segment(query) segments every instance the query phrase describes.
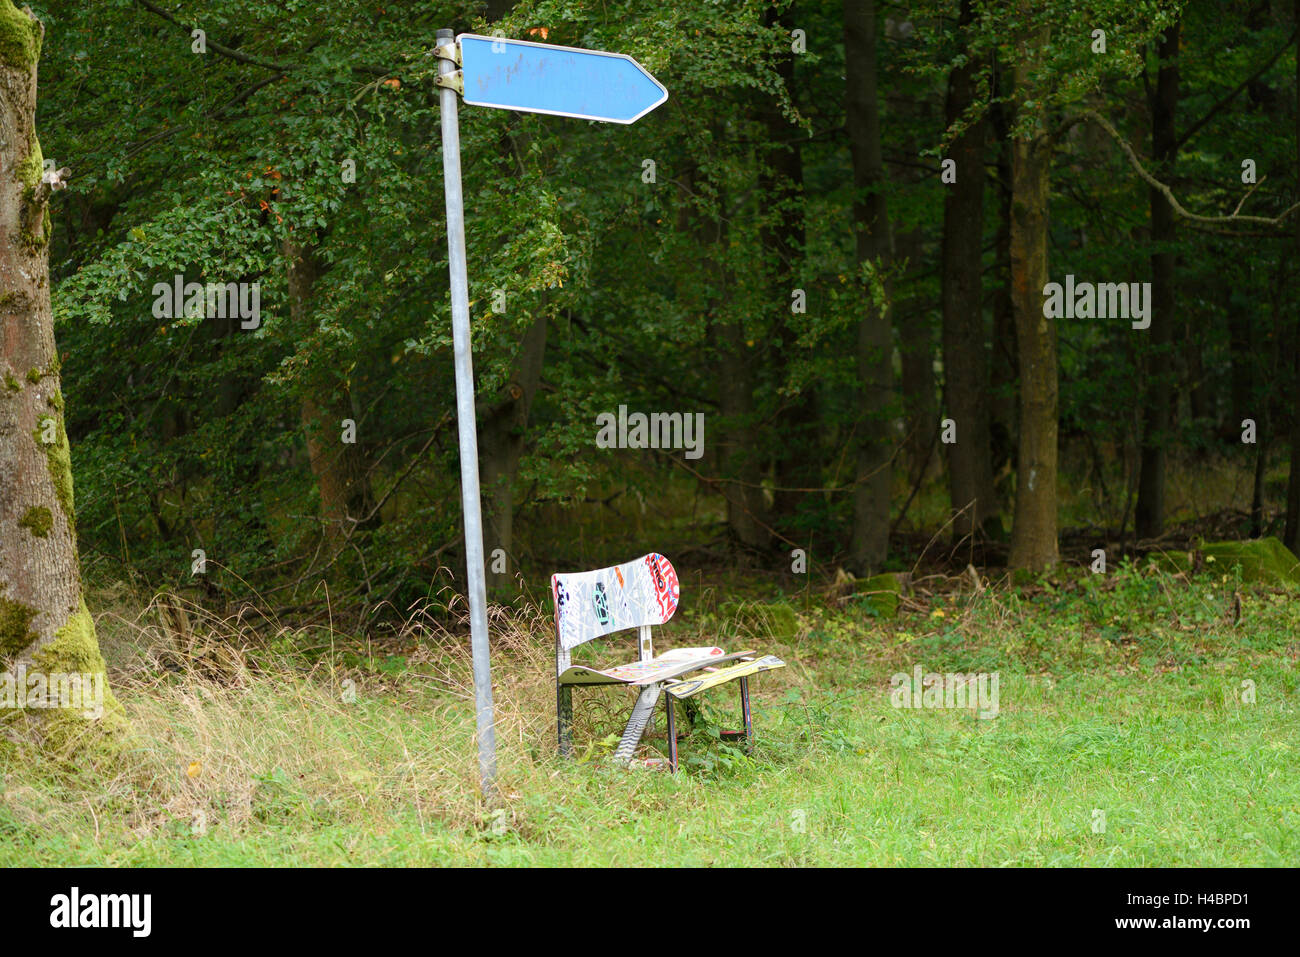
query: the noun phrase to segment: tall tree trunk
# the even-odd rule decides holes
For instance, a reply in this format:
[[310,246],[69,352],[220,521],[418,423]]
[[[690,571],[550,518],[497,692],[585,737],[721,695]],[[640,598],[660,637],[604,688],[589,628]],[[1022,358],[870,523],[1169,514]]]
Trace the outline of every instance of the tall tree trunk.
[[487,586],[498,591],[508,588],[518,567],[513,547],[514,479],[525,447],[527,427],[532,403],[540,384],[547,339],[548,319],[546,298],[543,293],[542,306],[525,331],[521,349],[512,369],[510,378],[496,404],[487,408],[481,418],[479,437],[480,481],[486,501],[485,518],[487,569]]
[[[761,481],[762,458],[758,445],[753,396],[755,388],[754,368],[758,363],[743,326],[744,307],[738,304],[738,294],[729,257],[725,181],[708,179],[709,173],[687,168],[680,182],[686,196],[702,191],[713,196],[712,208],[683,203],[678,218],[679,228],[693,232],[701,254],[696,261],[677,273],[679,299],[699,314],[708,317],[705,333],[710,358],[718,365],[713,388],[721,424],[713,441],[708,442],[699,466],[711,476],[705,483],[723,495],[726,507],[726,527],[731,544],[747,552],[764,551],[771,542],[769,516]],[[711,123],[711,134],[720,141],[724,134],[720,122]]]
[[[863,575],[879,569],[888,554],[890,495],[892,482],[890,420],[894,396],[892,368],[892,333],[887,291],[880,302],[871,289],[864,288],[857,346],[857,367],[860,384],[860,422],[850,563]],[[893,245],[886,200],[876,73],[876,12],[874,0],[843,0],[846,69],[846,122],[852,162],[854,191],[853,216],[857,262],[872,265],[882,277],[892,264]]]
[[[1018,434],[1017,394],[1018,364],[1010,265],[1011,258],[1012,174],[1009,108],[999,101],[991,107],[990,119],[998,144],[997,173],[998,223],[995,241],[995,290],[993,294],[991,331],[990,438],[995,493],[1001,475],[1011,474],[1017,460],[1016,445]],[[1002,81],[999,74],[997,90],[1001,94]],[[1000,519],[997,531],[1002,537]]]
[[[326,540],[332,554],[340,550],[355,532],[355,526],[365,521],[373,510],[374,503],[359,443],[344,441],[344,420],[353,419],[352,401],[346,384],[329,374],[309,373],[311,377],[300,403],[300,416],[311,470],[319,491],[320,513]],[[287,285],[291,319],[296,329],[305,330],[311,326],[315,284],[320,274],[320,263],[315,249],[285,242],[284,249],[288,263]]]
[[31,709],[0,708],[0,738],[31,741],[60,755],[80,750],[112,751],[128,730],[123,712],[107,687],[94,624],[83,597],[76,537],[70,453],[65,428],[49,288],[49,197],[52,186],[43,176],[42,157],[35,130],[37,66],[44,27],[8,0],[0,0],[0,29],[8,39],[0,48],[0,280],[0,664],[14,674],[15,691],[27,695],[32,674],[76,676],[93,699],[96,686],[102,691],[102,712],[82,700],[86,707],[48,707],[48,700]]
[[[909,487],[918,484],[941,467],[938,440],[939,412],[934,364],[934,348],[929,309],[920,303],[905,316],[901,307],[895,314],[894,321],[898,329],[900,360],[900,392],[904,417],[903,455]],[[914,270],[921,259],[924,240],[923,230],[917,227],[899,233],[895,239],[895,260],[901,270],[906,262],[908,272]]]
[[1052,142],[1046,128],[1046,113],[1040,93],[1042,52],[1049,40],[1049,29],[1040,26],[1029,39],[1014,72],[1015,95],[1021,118],[1027,114],[1031,124],[1029,135],[1015,137],[1012,146],[1012,215],[1010,243],[1013,306],[1016,329],[1020,372],[1020,414],[1016,497],[1009,564],[1012,568],[1042,570],[1054,566],[1059,560],[1057,533],[1058,394],[1056,322],[1045,314],[1043,292],[1048,276],[1048,208]]
[[[1237,295],[1242,288],[1252,288],[1253,263],[1246,259],[1235,264],[1239,271],[1239,280],[1223,283],[1222,293],[1227,322],[1230,370],[1230,405],[1227,418],[1221,425],[1220,434],[1227,441],[1239,441],[1240,420],[1254,416],[1253,402],[1257,388],[1258,354],[1251,310],[1244,307]],[[1229,256],[1227,251],[1218,247],[1211,247],[1211,256]]]
[[1212,427],[1215,411],[1214,397],[1209,388],[1204,352],[1204,343],[1199,331],[1192,322],[1183,322],[1184,342],[1184,354],[1186,358],[1186,372],[1185,387],[1189,397],[1191,418],[1200,425]]
[[[982,267],[984,180],[983,158],[987,123],[982,115],[952,141],[947,155],[956,163],[956,182],[946,185],[941,260],[941,292],[943,359],[947,413],[956,422],[956,442],[947,446],[951,503],[955,512],[954,537],[964,538],[983,526],[998,523],[992,472],[989,399],[990,373],[982,311]],[[946,120],[950,127],[961,121],[977,99],[976,83],[982,64],[969,59],[950,73],[946,102]],[[973,0],[963,0],[958,31],[969,30],[975,19]]]
[[[1156,537],[1162,532],[1165,514],[1165,465],[1175,398],[1173,341],[1176,316],[1175,285],[1175,254],[1167,247],[1175,241],[1176,230],[1172,206],[1162,193],[1150,188],[1151,236],[1155,251],[1151,254],[1152,282],[1151,352],[1147,372],[1139,487],[1135,516],[1136,535],[1141,538]],[[1175,114],[1177,105],[1179,78],[1177,62],[1180,26],[1176,23],[1165,30],[1158,44],[1159,69],[1156,87],[1151,99],[1153,155],[1156,165],[1155,176],[1170,183],[1176,156]]]
[[[1300,412],[1292,402],[1291,406],[1290,465],[1288,480],[1284,542],[1293,552],[1300,553]],[[1300,389],[1300,306],[1292,305],[1292,345],[1291,368],[1293,397]],[[1297,171],[1300,171],[1300,108],[1296,113]],[[1298,44],[1296,59],[1296,88],[1300,92],[1300,44]],[[1298,257],[1300,262],[1300,216],[1294,223]],[[1294,0],[1294,22],[1300,25],[1300,0]]]
[[[706,332],[709,348],[717,363],[716,396],[721,424],[719,437],[704,454],[707,462],[713,449],[717,487],[725,498],[727,531],[731,544],[746,552],[764,552],[772,542],[769,510],[762,486],[762,457],[754,399],[758,353],[744,326],[746,309],[742,306],[732,265],[727,212],[728,195],[725,181],[713,180],[709,183],[714,205],[711,209],[701,208],[685,221],[693,223],[702,254],[697,280],[682,296],[688,298],[704,291],[699,308],[708,318]],[[726,136],[721,121],[714,119],[709,128],[716,143]],[[695,190],[696,177],[707,178],[708,173],[688,173],[687,189]]]
[[770,516],[761,485],[762,477],[753,399],[754,378],[751,364],[746,353],[748,348],[740,318],[726,315],[727,305],[718,305],[721,315],[717,316],[711,335],[719,356],[719,408],[727,425],[721,457],[724,475],[722,489],[726,500],[728,528],[735,543],[750,551],[764,551],[771,543]]
[[[767,212],[775,218],[762,231],[762,241],[770,284],[768,293],[774,332],[770,363],[778,387],[787,385],[791,370],[796,364],[800,328],[806,326],[807,314],[792,313],[792,290],[805,287],[803,272],[805,233],[802,142],[803,132],[785,117],[777,97],[766,91],[759,92],[759,111],[766,129],[768,149],[760,161],[766,164],[758,179]],[[797,393],[784,397],[776,420],[779,440],[775,445],[773,519],[788,534],[794,533],[794,517],[801,504],[819,502],[819,497],[802,489],[817,489],[821,482],[818,421],[814,388],[808,383]],[[767,11],[766,22],[769,27],[780,26],[787,34],[800,20],[794,4],[782,13],[774,9]],[[794,99],[794,55],[787,49],[777,61],[777,72],[787,92]]]

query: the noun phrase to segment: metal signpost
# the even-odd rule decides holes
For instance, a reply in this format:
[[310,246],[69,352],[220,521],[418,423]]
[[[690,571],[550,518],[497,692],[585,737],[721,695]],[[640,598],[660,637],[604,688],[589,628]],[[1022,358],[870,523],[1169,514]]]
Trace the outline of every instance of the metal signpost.
[[466,104],[608,122],[631,124],[666,100],[668,91],[633,59],[625,55],[468,34],[455,37],[452,30],[437,31],[441,123],[463,512],[480,780],[483,797],[490,803],[495,800],[496,755],[488,637],[486,623],[486,593],[469,314],[457,94],[463,94]]

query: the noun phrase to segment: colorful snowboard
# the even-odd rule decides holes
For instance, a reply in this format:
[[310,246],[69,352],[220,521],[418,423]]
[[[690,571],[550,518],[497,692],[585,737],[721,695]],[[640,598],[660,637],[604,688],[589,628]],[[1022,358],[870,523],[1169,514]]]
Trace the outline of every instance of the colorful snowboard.
[[726,682],[769,670],[785,667],[785,662],[777,656],[768,655],[751,661],[745,661],[735,665],[715,670],[697,678],[688,679],[666,686],[665,691],[675,699],[689,698]]
[[552,583],[556,622],[561,648],[567,651],[599,636],[646,625],[660,625],[669,620],[676,611],[680,596],[678,579],[670,562],[662,555],[652,553],[633,561],[594,571],[552,576]]

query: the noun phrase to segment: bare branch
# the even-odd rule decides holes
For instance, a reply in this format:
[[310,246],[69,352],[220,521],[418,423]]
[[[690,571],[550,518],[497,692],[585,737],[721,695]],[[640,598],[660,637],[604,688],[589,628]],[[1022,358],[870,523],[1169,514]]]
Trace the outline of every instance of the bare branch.
[[1193,222],[1205,224],[1215,224],[1236,223],[1280,227],[1287,218],[1300,207],[1300,203],[1295,204],[1276,217],[1243,216],[1236,212],[1228,216],[1204,216],[1192,213],[1180,204],[1169,186],[1159,181],[1146,170],[1132,147],[1106,119],[1094,110],[1085,110],[1082,114],[1098,123],[1118,144],[1138,174],[1146,183],[1165,197],[1176,214]]
[[[285,72],[297,69],[297,65],[287,64],[280,64],[249,55],[225,46],[212,40],[206,40],[206,46],[221,55],[239,62],[281,72]],[[147,0],[136,0],[136,3],[158,16],[192,33],[198,27],[186,23]]]

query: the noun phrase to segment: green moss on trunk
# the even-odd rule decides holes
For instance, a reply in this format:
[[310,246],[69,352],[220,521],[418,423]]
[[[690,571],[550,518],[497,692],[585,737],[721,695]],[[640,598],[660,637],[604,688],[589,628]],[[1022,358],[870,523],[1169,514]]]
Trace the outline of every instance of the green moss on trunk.
[[[37,203],[37,190],[43,174],[44,160],[39,141],[33,133],[31,150],[15,169],[15,176],[23,185],[23,207],[20,230],[20,241],[30,251],[35,252],[47,244],[52,227],[49,215],[48,204],[43,201]],[[39,374],[40,370],[31,370]]]
[[[46,454],[48,468],[54,487],[56,497],[71,529],[75,530],[72,477],[69,447],[61,415],[44,417],[38,420],[37,427],[33,434],[37,444]],[[55,442],[46,444],[42,439],[46,423],[52,419],[56,422]]]
[[36,609],[0,595],[0,657],[7,657],[16,654],[29,646],[38,637],[30,631],[30,625],[38,613]]
[[93,618],[82,600],[78,609],[57,632],[54,639],[33,656],[35,665],[47,674],[96,674],[103,690],[103,711],[99,717],[90,717],[78,709],[60,708],[41,713],[41,744],[44,751],[64,757],[110,757],[120,752],[130,733],[129,723],[121,706],[109,689],[105,675],[105,663],[98,646]]
[[11,0],[0,0],[0,60],[11,68],[30,69],[39,57],[42,37],[42,27],[38,21],[19,10]]
[[[45,203],[40,205],[41,215],[38,223],[32,224],[32,217],[24,214],[21,230],[20,241],[29,252],[36,253],[48,244],[52,228],[48,207]],[[26,209],[32,209],[29,205]]]
[[43,153],[38,140],[34,136],[33,141],[33,147],[27,156],[18,165],[15,169],[15,176],[24,186],[26,191],[33,191],[41,179],[44,164]]
[[53,517],[51,511],[43,506],[36,506],[28,509],[18,523],[20,527],[26,528],[35,536],[41,538],[47,537],[53,524]]

